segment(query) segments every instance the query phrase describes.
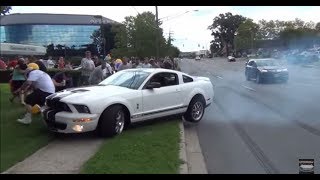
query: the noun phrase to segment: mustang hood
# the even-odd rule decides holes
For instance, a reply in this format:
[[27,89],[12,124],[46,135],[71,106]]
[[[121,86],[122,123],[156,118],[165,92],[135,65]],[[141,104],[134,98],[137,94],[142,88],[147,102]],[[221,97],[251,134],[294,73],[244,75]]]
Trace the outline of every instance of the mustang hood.
[[102,99],[117,95],[125,94],[126,93],[134,91],[131,89],[126,88],[118,86],[107,85],[105,86],[92,86],[75,88],[67,89],[63,91],[55,93],[47,98],[59,98],[61,102],[70,103],[76,103],[74,104],[80,103],[84,103],[90,101],[102,100]]

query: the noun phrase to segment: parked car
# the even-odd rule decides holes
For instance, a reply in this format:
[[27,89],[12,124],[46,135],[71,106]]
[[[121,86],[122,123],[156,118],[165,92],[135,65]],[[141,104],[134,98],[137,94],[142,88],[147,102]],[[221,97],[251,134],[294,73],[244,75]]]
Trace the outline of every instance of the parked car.
[[261,83],[264,81],[269,80],[282,80],[283,82],[287,82],[289,77],[288,69],[282,65],[281,64],[278,60],[274,59],[250,59],[246,64],[245,72],[245,76],[247,81],[254,79],[257,83]]
[[46,97],[46,105],[42,110],[43,119],[50,130],[60,133],[78,133],[97,130],[98,134],[104,137],[117,135],[123,131],[124,127],[136,122],[174,115],[183,115],[186,121],[193,122],[199,122],[202,118],[205,112],[205,108],[211,104],[214,94],[213,87],[209,78],[192,76],[182,72],[166,69],[158,68],[154,69],[143,68],[139,69],[129,69],[118,72],[112,75],[97,85],[63,90],[52,95]]
[[228,62],[235,62],[236,61],[235,57],[231,56],[228,56]]
[[201,59],[200,56],[196,56],[195,60],[199,61]]

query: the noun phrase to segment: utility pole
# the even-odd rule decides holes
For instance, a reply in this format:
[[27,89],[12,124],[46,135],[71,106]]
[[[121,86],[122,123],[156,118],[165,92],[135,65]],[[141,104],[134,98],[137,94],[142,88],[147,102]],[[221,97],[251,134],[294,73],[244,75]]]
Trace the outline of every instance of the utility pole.
[[156,38],[155,36],[156,40],[155,38],[156,46],[156,59],[159,59],[159,38],[158,40],[159,32],[158,34],[159,30],[159,23],[158,12],[158,8],[159,7],[155,6],[156,10],[156,28],[157,26],[156,31],[156,36],[155,34]]
[[170,47],[172,44],[171,42],[173,41],[172,36],[173,32],[170,30],[169,29],[169,33],[168,42]]

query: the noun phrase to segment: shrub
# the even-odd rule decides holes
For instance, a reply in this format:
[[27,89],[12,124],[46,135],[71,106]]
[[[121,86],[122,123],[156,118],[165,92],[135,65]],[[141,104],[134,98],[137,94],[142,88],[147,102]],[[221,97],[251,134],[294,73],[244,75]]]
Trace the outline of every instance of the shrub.
[[[76,87],[80,85],[80,80],[81,72],[77,70],[66,70],[52,69],[48,69],[48,72],[47,72],[52,78],[56,73],[60,72],[64,72],[68,75],[72,77],[74,86],[76,86]],[[0,83],[8,83],[10,79],[10,75],[12,72],[12,70],[0,70]]]

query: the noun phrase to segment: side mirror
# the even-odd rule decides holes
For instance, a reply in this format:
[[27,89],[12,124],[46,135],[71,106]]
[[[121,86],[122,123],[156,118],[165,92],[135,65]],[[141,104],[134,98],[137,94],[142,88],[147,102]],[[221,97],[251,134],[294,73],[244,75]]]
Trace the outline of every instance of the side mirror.
[[161,83],[157,82],[153,82],[149,83],[146,87],[146,89],[150,89],[159,88],[161,87]]

